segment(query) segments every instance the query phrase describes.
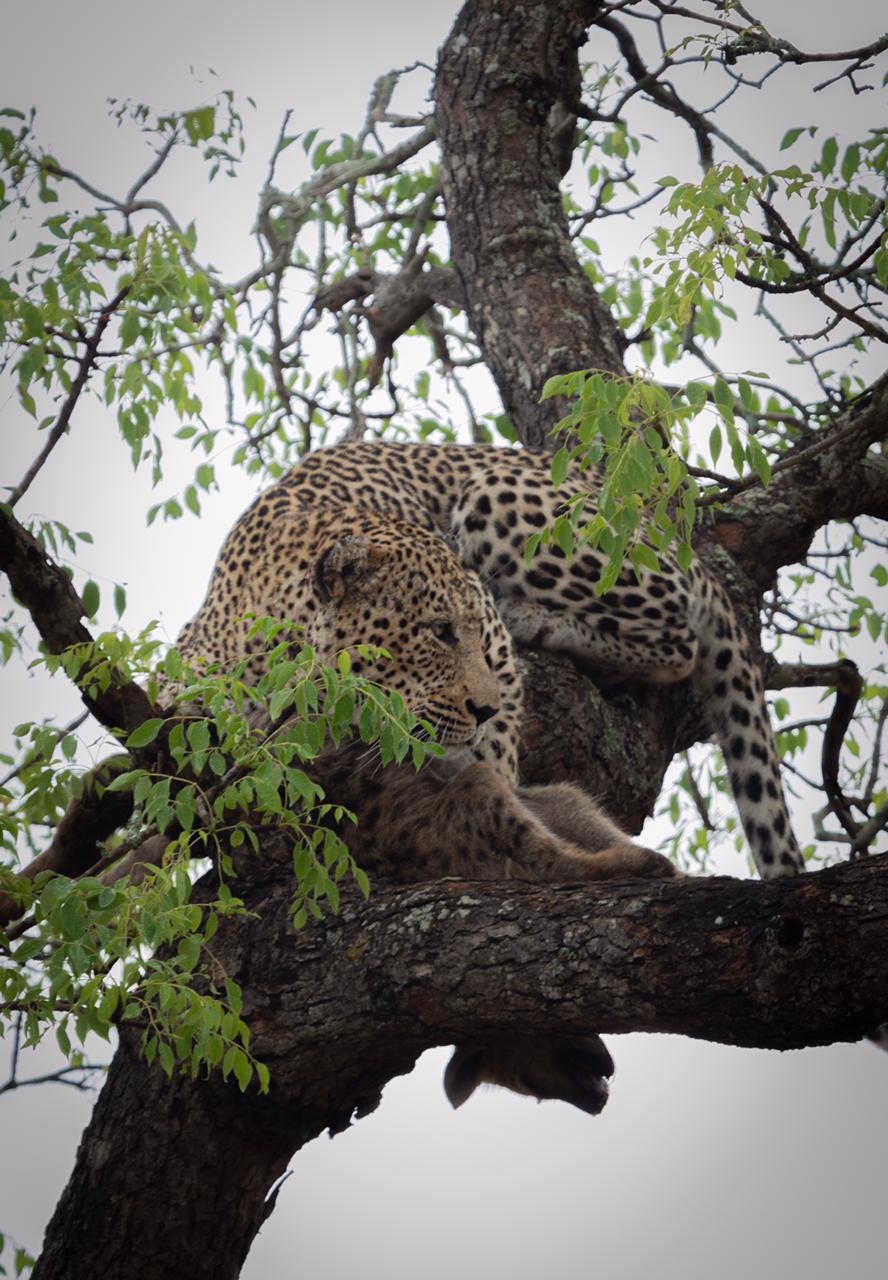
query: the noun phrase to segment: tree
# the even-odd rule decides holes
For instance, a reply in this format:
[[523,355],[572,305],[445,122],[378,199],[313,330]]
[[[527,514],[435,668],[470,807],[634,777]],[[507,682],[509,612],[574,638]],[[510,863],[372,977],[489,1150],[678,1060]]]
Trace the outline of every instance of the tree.
[[[742,19],[718,18],[712,39],[651,64],[634,6],[528,9],[479,3],[463,11],[439,62],[435,121],[398,119],[390,109],[396,77],[377,82],[364,130],[334,146],[306,136],[317,174],[295,197],[280,193],[271,174],[260,203],[261,265],[231,286],[201,265],[193,232],[145,193],[150,172],[121,199],[98,194],[108,212],[46,222],[60,249],[38,245],[7,293],[15,370],[25,409],[40,413],[33,387],[62,390],[39,457],[12,494],[12,508],[73,422],[85,391],[102,376],[133,454],[159,468],[162,437],[151,416],[167,401],[188,421],[182,432],[209,455],[217,438],[200,420],[188,353],[201,354],[223,374],[243,462],[273,474],[343,424],[354,435],[413,418],[424,433],[441,429],[430,408],[439,390],[425,368],[401,386],[402,336],[416,329],[453,380],[482,357],[495,379],[507,416],[469,416],[478,439],[497,431],[538,447],[561,416],[584,447],[609,443],[608,463],[617,471],[639,435],[618,429],[643,414],[669,426],[676,451],[629,459],[691,497],[696,552],[720,567],[751,627],[780,567],[809,559],[793,585],[767,597],[770,624],[820,643],[860,625],[881,636],[885,622],[864,594],[858,566],[886,503],[883,458],[869,446],[884,436],[884,386],[851,368],[882,340],[884,137],[878,130],[841,152],[827,138],[810,171],[720,160],[725,138],[665,80],[689,58],[715,59],[742,89],[745,60],[767,58],[775,73],[808,57]],[[880,864],[873,860],[785,886],[700,885],[661,902],[669,954],[647,924],[634,938],[651,971],[626,1003],[617,997],[627,975],[613,954],[605,981],[576,961],[561,982],[575,997],[553,1009],[506,1000],[502,988],[452,1003],[425,978],[438,1012],[430,1021],[397,995],[396,967],[417,983],[409,913],[442,916],[441,951],[458,964],[465,945],[452,904],[465,887],[374,894],[368,907],[348,898],[342,914],[291,939],[286,922],[292,883],[272,838],[237,882],[247,908],[263,907],[258,925],[220,895],[200,915],[178,868],[130,890],[98,879],[138,843],[134,832],[96,855],[97,825],[82,802],[76,840],[63,830],[53,846],[70,874],[72,853],[85,853],[86,880],[51,879],[37,905],[36,929],[12,939],[18,962],[38,960],[49,942],[51,991],[40,1005],[37,981],[6,995],[33,1035],[40,1018],[76,1013],[83,1031],[120,1024],[122,1042],[40,1270],[61,1274],[75,1252],[81,1272],[101,1241],[104,1269],[200,1273],[212,1235],[214,1275],[223,1255],[234,1272],[260,1220],[266,1187],[306,1137],[371,1107],[384,1080],[409,1066],[421,1048],[490,1024],[494,1006],[504,1026],[667,1027],[742,1043],[784,1045],[856,1037],[886,1015]],[[566,662],[526,654],[533,699],[527,748],[542,781],[571,771],[598,790],[603,776],[624,780],[612,801],[631,827],[652,809],[670,758],[695,740],[696,714],[678,691],[594,691]],[[199,729],[182,745],[166,735],[131,674],[153,642],[93,641],[79,621],[99,608],[98,588],[88,583],[78,597],[46,554],[73,535],[53,524],[36,528],[36,542],[5,512],[0,552],[15,593],[102,723],[127,734],[135,765],[153,771],[159,743],[179,765],[209,751]],[[608,279],[587,228],[633,189],[634,138],[627,117],[640,92],[689,123],[705,168],[703,182],[675,184],[669,206],[684,219],[658,235],[650,269],[638,258],[627,281]],[[829,314],[820,336],[784,330],[815,380],[799,392],[716,369],[710,347],[728,312],[727,280],[757,292],[763,317],[796,294],[811,293]],[[856,686],[836,660],[813,669],[771,660],[772,685],[842,682],[823,786],[847,843],[869,848],[885,818],[875,776],[885,691],[872,682],[860,692],[877,732],[857,775],[838,776],[838,747]],[[509,888],[509,894],[472,891],[473,929],[517,923],[523,946],[503,956],[503,972],[538,973],[564,950],[554,930],[562,912],[589,927],[587,898]],[[773,921],[764,960],[741,922],[712,947],[750,995],[706,1003],[673,972],[676,945],[701,946],[700,920],[723,913],[714,902]],[[73,750],[70,734],[29,729],[19,816],[31,823],[37,852],[44,829],[58,819],[71,775],[52,766],[53,749]],[[325,1025],[322,1055],[304,1028],[288,1042],[281,1015],[343,985],[336,967],[377,919],[390,942],[362,960],[365,985]],[[237,154],[239,120],[231,107],[139,121],[156,132],[159,160],[184,141],[226,166]],[[154,991],[138,962],[122,983],[112,983],[108,955],[125,962],[134,937],[103,938],[90,956],[83,921],[113,924],[138,899],[143,941],[176,944]],[[68,174],[13,123],[4,148],[16,194],[37,180],[47,197]],[[703,362],[712,377],[677,387],[625,376],[623,353],[674,364],[683,353]],[[306,354],[319,315],[333,316],[344,354],[335,375],[346,409],[330,404],[330,375],[314,376]],[[158,1118],[135,1170],[122,1158],[96,1168],[93,1151],[117,1146],[134,1105]],[[591,72],[581,97],[576,50],[585,23],[619,49],[619,72]],[[143,1187],[175,1160],[181,1191],[161,1242],[149,1230],[156,1206]],[[574,145],[593,165],[593,193],[562,206],[557,184]],[[197,1087],[175,1073],[174,1055],[194,1052],[249,1087],[242,1098],[219,1074]],[[218,927],[213,954],[233,985],[215,994],[201,989],[197,945]],[[610,378],[574,380],[581,408],[539,399],[547,379],[593,369]],[[135,1054],[148,1008],[170,1014],[153,1050],[173,1082]],[[197,505],[215,478],[204,460],[184,493],[156,512],[171,517]],[[803,613],[797,593],[820,565],[836,566],[827,602]],[[292,267],[309,274],[312,306],[296,316],[288,299]],[[826,926],[846,947],[816,967],[807,945]],[[181,796],[148,782],[148,816],[162,820]],[[852,84],[876,46],[831,58]],[[808,980],[791,1013],[773,1001],[799,973]],[[620,891],[598,900],[594,919],[621,920]],[[807,344],[822,341],[844,362],[831,376]],[[708,817],[699,779],[687,765],[683,793]],[[306,900],[337,894],[320,862]],[[665,48],[676,48],[695,25],[668,34],[654,5]],[[441,188],[424,160],[438,134]],[[101,1220],[126,1204],[129,1235]],[[410,129],[406,144],[376,138],[387,126]],[[271,1068],[272,1096],[257,1096],[250,1079],[265,1083],[261,1064]],[[245,956],[263,956],[258,984],[244,970]],[[638,486],[616,491],[615,522]],[[453,265],[434,224],[447,217]],[[261,298],[254,332],[238,318]],[[849,521],[821,543],[812,540],[833,520]],[[183,800],[179,837],[196,829]],[[178,983],[188,1008],[159,994]],[[198,1160],[174,1158],[185,1135]],[[787,149],[808,142],[794,127],[783,139]],[[808,725],[792,728],[785,745],[799,746]],[[274,163],[293,142],[284,125]],[[789,220],[794,200],[812,220]],[[106,284],[95,306],[90,279]]]

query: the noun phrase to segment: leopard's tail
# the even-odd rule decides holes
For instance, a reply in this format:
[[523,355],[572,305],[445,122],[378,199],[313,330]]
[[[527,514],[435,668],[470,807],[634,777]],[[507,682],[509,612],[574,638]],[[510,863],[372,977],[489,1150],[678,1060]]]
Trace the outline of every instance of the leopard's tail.
[[804,870],[804,860],[792,829],[783,787],[775,737],[769,719],[761,673],[753,661],[747,640],[720,585],[712,583],[705,613],[699,621],[697,660],[694,682],[706,708],[708,725],[723,752],[735,800],[756,867],[763,880],[796,874]]

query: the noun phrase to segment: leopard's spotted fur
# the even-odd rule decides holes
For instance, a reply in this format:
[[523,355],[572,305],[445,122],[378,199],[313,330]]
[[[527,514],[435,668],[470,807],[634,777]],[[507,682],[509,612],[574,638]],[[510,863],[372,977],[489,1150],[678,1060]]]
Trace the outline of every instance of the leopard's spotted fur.
[[[587,550],[569,563],[556,548],[541,551],[528,569],[522,556],[528,536],[552,522],[569,488],[553,494],[547,460],[539,455],[481,447],[363,442],[312,453],[252,506],[223,549],[208,601],[192,626],[214,628],[208,648],[216,657],[226,617],[258,605],[256,585],[270,592],[269,605],[312,610],[313,600],[301,597],[294,584],[310,571],[310,558],[323,542],[353,532],[384,538],[386,528],[403,530],[411,545],[402,572],[418,581],[440,571],[448,540],[455,546],[462,564],[481,578],[486,622],[484,643],[503,694],[501,708],[473,745],[474,754],[491,762],[509,783],[515,780],[520,690],[507,638],[499,620],[521,641],[568,653],[604,675],[667,683],[688,679],[705,708],[709,729],[723,748],[737,805],[757,868],[764,879],[796,873],[803,865],[785,804],[775,744],[766,711],[762,679],[726,592],[696,561],[687,575],[664,557],[660,573],[647,572],[640,583],[628,570],[609,593],[597,598],[592,587],[601,567],[597,553]],[[396,666],[420,663],[428,647],[414,592],[406,583],[379,609],[365,609],[362,639],[400,647]]]
[[[448,754],[416,776],[412,769],[382,771],[358,743],[318,762],[315,769],[330,795],[360,816],[358,828],[347,835],[354,855],[370,873],[405,882],[451,874],[484,880],[510,875],[539,880],[597,879],[619,875],[674,875],[670,861],[637,846],[576,788],[517,788],[517,750],[521,712],[521,688],[510,637],[477,574],[465,568],[427,515],[396,498],[393,511],[349,502],[343,491],[310,495],[289,477],[260,497],[235,526],[221,551],[204,604],[177,642],[186,659],[208,658],[229,667],[246,657],[254,675],[262,674],[265,658],[262,639],[249,637],[248,613],[301,621],[307,640],[325,662],[347,648],[354,666],[401,693],[410,710],[430,722]],[[369,667],[355,649],[362,643],[383,647],[391,657]],[[323,460],[347,461],[348,449],[324,453]]]

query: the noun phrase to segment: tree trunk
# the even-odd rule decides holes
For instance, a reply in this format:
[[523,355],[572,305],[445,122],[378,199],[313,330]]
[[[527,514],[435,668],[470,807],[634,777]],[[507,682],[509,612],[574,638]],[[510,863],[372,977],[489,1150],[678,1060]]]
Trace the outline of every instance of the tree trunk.
[[499,1034],[664,1031],[741,1045],[783,1049],[857,1038],[888,1015],[888,855],[790,880],[762,883],[721,879],[570,886],[440,882],[403,890],[379,886],[368,903],[349,893],[339,916],[294,935],[288,922],[293,870],[283,843],[267,848],[240,887],[253,918],[223,919],[213,945],[219,964],[241,985],[255,1053],[271,1067],[271,1095],[241,1094],[234,1084],[167,1077],[137,1057],[129,1034],[119,1049],[77,1158],[76,1169],[50,1224],[34,1280],[110,1275],[117,1280],[221,1280],[236,1276],[264,1216],[263,1198],[294,1152],[326,1128],[338,1133],[353,1115],[373,1111],[385,1082],[407,1071],[426,1047]]

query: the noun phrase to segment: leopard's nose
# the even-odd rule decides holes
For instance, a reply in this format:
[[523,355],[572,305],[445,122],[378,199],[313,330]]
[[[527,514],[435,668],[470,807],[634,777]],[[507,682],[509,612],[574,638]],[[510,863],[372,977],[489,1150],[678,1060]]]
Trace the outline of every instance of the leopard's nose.
[[488,705],[478,705],[469,698],[466,703],[467,709],[474,717],[479,725],[483,724],[491,718],[495,713],[496,709]]

